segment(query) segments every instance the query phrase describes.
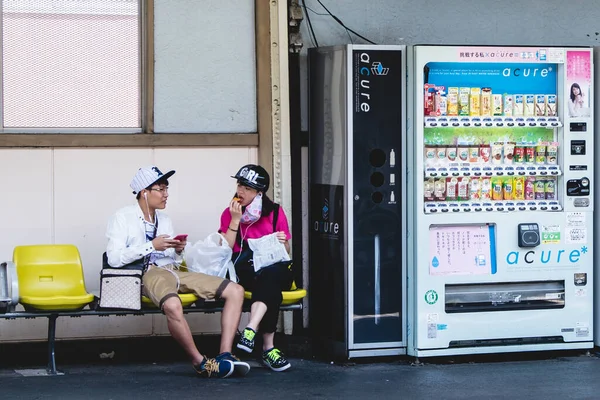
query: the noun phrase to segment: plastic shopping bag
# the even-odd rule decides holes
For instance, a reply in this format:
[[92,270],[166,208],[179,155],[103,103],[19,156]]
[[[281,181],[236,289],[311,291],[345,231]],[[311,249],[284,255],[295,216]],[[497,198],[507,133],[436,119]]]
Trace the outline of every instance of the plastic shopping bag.
[[222,278],[226,278],[229,272],[229,279],[236,282],[237,278],[234,266],[231,260],[232,250],[229,246],[225,238],[219,233],[212,233],[206,239],[197,241],[196,243],[187,245],[184,254],[184,258],[188,271],[202,273],[209,275],[218,276]]

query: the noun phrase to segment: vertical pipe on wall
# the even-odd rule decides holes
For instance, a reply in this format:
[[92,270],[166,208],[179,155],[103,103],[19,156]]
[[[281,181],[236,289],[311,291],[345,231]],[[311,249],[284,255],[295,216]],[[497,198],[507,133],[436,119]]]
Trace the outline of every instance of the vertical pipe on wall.
[[[303,142],[301,128],[301,104],[300,57],[301,43],[293,43],[291,39],[288,56],[289,96],[289,121],[291,156],[291,206],[292,210],[291,219],[296,222],[292,225],[292,237],[296,239],[292,241],[292,251],[294,262],[294,278],[298,287],[305,287],[303,280],[303,254],[302,241],[303,235],[302,222],[303,218],[302,199],[302,148]],[[300,20],[293,24],[291,16],[288,25],[288,38],[299,34]],[[303,317],[301,313],[294,313],[294,333],[298,333],[303,327]],[[288,8],[299,6],[296,0],[288,0]]]

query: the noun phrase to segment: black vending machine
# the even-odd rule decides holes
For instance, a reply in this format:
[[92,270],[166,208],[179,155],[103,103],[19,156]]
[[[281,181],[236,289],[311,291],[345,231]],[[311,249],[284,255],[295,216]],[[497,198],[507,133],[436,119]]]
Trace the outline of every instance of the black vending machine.
[[309,49],[309,325],[316,353],[339,358],[351,358],[406,354],[406,222],[407,218],[406,193],[406,46],[381,46],[348,45],[336,47]]

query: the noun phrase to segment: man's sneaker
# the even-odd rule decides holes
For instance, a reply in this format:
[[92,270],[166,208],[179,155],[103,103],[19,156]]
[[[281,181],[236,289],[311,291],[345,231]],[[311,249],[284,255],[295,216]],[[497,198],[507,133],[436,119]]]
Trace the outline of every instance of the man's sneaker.
[[237,345],[237,349],[238,348],[245,351],[249,353],[252,353],[254,348],[254,340],[256,333],[253,329],[247,327],[244,330]]
[[195,371],[201,376],[205,377],[209,377],[224,378],[230,376],[234,371],[234,365],[231,361],[223,359],[219,360],[214,358],[209,359],[205,355],[204,358],[200,365],[194,365]]
[[292,366],[280,350],[276,348],[273,348],[266,351],[264,351],[262,357],[263,363],[274,371],[279,372],[286,370]]
[[244,376],[250,371],[250,367],[248,363],[242,361],[231,353],[229,352],[225,352],[220,354],[215,358],[218,360],[225,360],[229,361],[234,365],[234,369],[235,373],[239,375]]

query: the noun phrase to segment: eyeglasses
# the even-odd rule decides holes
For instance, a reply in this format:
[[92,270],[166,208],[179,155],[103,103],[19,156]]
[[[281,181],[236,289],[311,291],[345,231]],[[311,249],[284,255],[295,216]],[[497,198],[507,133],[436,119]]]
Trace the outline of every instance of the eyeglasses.
[[151,188],[148,190],[160,192],[162,195],[167,194],[169,190],[168,187],[163,187],[165,188]]

